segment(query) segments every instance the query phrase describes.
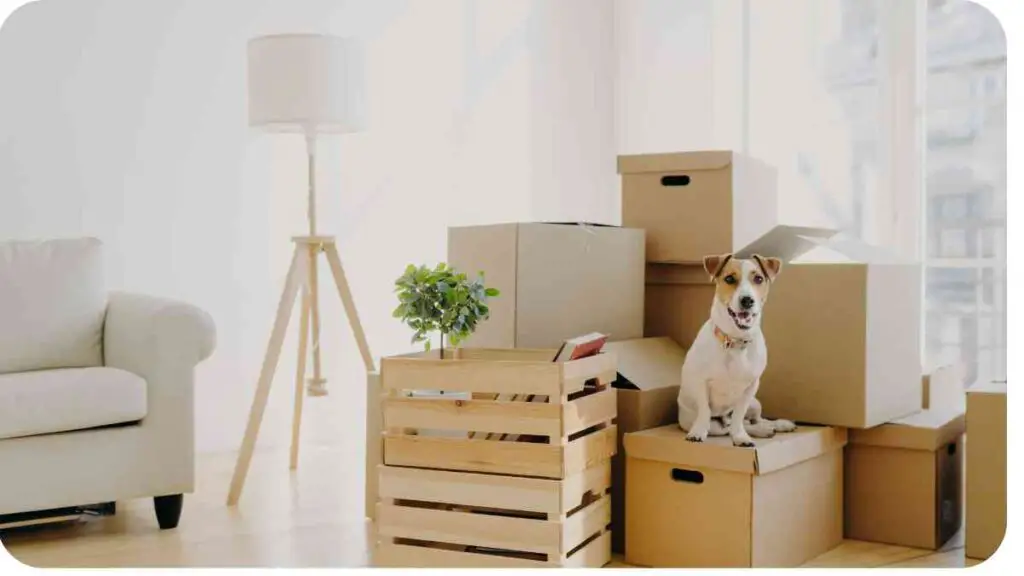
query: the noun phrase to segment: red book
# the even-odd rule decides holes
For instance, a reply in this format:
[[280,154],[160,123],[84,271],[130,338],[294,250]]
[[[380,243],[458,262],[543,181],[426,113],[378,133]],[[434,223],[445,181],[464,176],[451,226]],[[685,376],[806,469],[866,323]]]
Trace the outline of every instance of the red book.
[[554,360],[556,362],[562,362],[574,360],[598,354],[602,349],[608,339],[607,335],[595,332],[566,340],[559,349]]

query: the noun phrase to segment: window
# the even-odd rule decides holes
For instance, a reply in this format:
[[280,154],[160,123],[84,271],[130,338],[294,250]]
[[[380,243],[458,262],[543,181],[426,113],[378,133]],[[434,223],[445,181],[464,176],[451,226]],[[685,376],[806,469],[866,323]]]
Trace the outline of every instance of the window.
[[778,2],[745,2],[749,27],[746,86],[749,93],[744,141],[747,151],[779,167],[779,189],[786,192],[781,209],[783,220],[835,226],[848,234],[923,260],[923,361],[927,367],[950,361],[964,362],[968,380],[1005,378],[1006,348],[1006,44],[996,17],[969,0],[921,0],[898,3],[884,0],[787,0],[784,11]]
[[927,152],[925,167],[926,236],[925,325],[925,364],[960,360],[966,364],[969,379],[1005,378],[1006,362],[1005,234],[1006,218],[1006,42],[996,18],[982,7],[966,0],[928,1],[925,17],[926,108],[925,121]]

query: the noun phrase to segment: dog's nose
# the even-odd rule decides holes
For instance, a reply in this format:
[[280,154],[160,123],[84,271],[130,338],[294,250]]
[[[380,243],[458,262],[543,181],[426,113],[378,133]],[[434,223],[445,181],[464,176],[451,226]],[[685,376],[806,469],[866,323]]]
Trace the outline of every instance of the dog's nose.
[[751,309],[754,305],[754,299],[750,296],[742,296],[739,302],[742,309],[747,310]]

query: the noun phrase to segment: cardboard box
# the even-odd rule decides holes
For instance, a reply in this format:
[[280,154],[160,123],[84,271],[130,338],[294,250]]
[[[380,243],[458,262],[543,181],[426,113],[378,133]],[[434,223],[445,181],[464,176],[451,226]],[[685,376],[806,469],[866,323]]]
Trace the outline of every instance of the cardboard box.
[[765,163],[732,151],[701,151],[691,152],[619,156],[618,171],[622,176],[622,225],[647,230],[647,259],[651,262],[700,262],[705,255],[732,253],[767,232],[777,223],[778,206],[776,170]]
[[941,548],[962,526],[962,495],[964,415],[961,410],[928,410],[867,430],[851,430],[845,453],[845,538],[935,550]]
[[677,424],[625,435],[627,460],[626,563],[640,566],[667,567],[796,567],[841,544],[843,526],[842,449],[846,442],[846,431],[838,428],[806,427],[765,440],[755,440],[755,449],[734,447],[728,437],[712,438],[703,443],[689,443]]
[[[900,262],[879,249],[855,241],[839,239],[831,229],[779,225],[738,251],[735,256],[748,259],[753,253],[781,258],[785,263],[771,289],[761,324],[770,355],[758,395],[767,416],[823,425],[857,428],[869,428],[920,410],[922,398],[919,354],[921,309],[919,264]],[[715,288],[701,264],[648,264],[645,304],[646,337],[668,336],[687,349],[709,316]]]
[[966,459],[966,514],[965,555],[975,559],[987,559],[998,549],[1005,536],[1007,499],[1006,492],[1007,471],[1006,382],[977,384],[968,389],[966,422],[968,443]]
[[625,461],[623,438],[625,433],[645,430],[677,422],[678,416],[677,402],[685,353],[684,349],[668,338],[650,338],[608,343],[605,348],[606,352],[615,356],[618,376],[613,385],[617,390],[617,408],[618,450],[612,461],[612,545],[615,552],[622,553],[625,549]]
[[830,239],[826,242],[813,240],[833,258],[844,261],[812,262],[807,258],[785,265],[771,288],[762,326],[769,348],[769,363],[761,379],[758,395],[766,415],[816,424],[854,428],[870,428],[921,410],[921,265],[897,260],[879,249],[855,241]]
[[542,223],[521,223],[449,228],[448,233],[448,264],[472,276],[483,270],[487,286],[498,288],[502,294],[490,302],[490,319],[480,323],[467,345],[490,348],[557,348],[566,339],[592,332],[607,333],[611,340],[633,339],[643,336],[644,230],[606,226]]

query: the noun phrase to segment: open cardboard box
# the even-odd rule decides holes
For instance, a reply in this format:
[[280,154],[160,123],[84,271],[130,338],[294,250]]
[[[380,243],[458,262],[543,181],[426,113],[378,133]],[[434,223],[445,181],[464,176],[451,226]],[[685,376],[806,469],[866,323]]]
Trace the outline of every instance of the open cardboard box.
[[614,355],[618,373],[613,385],[617,390],[617,452],[612,461],[612,550],[620,553],[625,550],[625,461],[623,438],[625,433],[645,430],[677,422],[678,415],[677,399],[680,385],[682,365],[685,359],[685,350],[669,338],[648,338],[607,343],[604,349],[608,353]]
[[486,285],[500,290],[502,294],[489,302],[490,318],[480,323],[465,345],[486,348],[556,348],[566,339],[592,332],[607,333],[612,341],[643,337],[644,260],[644,230],[580,223],[544,223],[536,222],[454,227],[448,229],[448,264],[472,277],[484,271]]
[[[758,394],[767,416],[824,425],[867,429],[921,409],[921,367],[919,356],[921,308],[919,263],[901,261],[885,250],[839,236],[831,229],[780,225],[735,252],[737,257],[748,258],[753,254],[780,257],[785,263],[778,278],[772,283],[762,322],[770,357]],[[645,336],[669,336],[687,349],[709,315],[715,287],[701,264],[648,264]]]

